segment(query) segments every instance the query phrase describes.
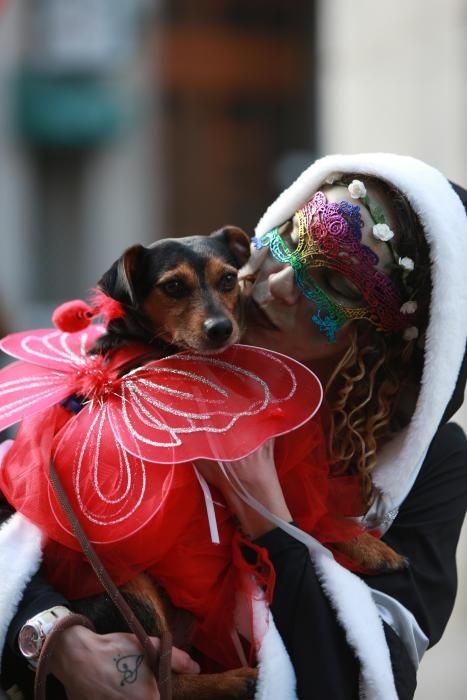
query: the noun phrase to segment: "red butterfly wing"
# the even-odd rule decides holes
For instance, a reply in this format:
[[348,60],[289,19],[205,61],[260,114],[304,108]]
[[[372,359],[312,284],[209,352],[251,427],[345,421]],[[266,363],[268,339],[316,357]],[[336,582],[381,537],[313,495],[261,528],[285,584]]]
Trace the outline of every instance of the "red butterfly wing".
[[[153,517],[162,504],[169,489],[174,467],[166,465],[148,464],[141,458],[127,451],[115,439],[107,415],[107,405],[97,410],[86,407],[70,421],[56,438],[53,457],[54,463],[74,510],[78,514],[88,536],[93,543],[118,541],[135,532]],[[63,514],[53,490],[49,487],[49,500],[55,519],[55,528],[49,535],[69,546],[77,547],[70,530],[70,526]]]
[[321,402],[322,388],[316,376],[301,364],[285,356],[255,347],[237,345],[216,356],[195,355],[187,351],[147,365],[131,372],[122,379],[119,391],[109,399],[109,418],[117,440],[129,452],[141,456],[145,460],[161,463],[184,462],[203,457],[231,461],[246,456],[271,437],[288,432],[301,425],[314,415]]
[[0,341],[0,348],[6,353],[18,359],[62,372],[68,372],[71,365],[78,366],[84,362],[88,351],[105,330],[102,325],[92,325],[84,330],[74,333],[64,333],[56,329],[46,329],[20,332],[8,335]]
[[53,405],[67,397],[70,393],[70,388],[67,376],[60,372],[24,362],[15,362],[0,371],[0,430],[8,427],[28,416],[38,412]]

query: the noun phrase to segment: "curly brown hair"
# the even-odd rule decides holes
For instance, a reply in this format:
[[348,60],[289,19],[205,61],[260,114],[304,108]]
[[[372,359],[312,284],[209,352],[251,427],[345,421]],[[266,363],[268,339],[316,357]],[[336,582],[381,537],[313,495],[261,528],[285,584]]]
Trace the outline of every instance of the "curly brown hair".
[[[431,285],[430,281],[428,248],[420,222],[404,196],[391,185],[375,178],[360,175],[345,177],[350,182],[355,176],[364,179],[365,184],[380,192],[394,213],[396,242],[399,255],[412,257],[416,265],[407,280],[411,288],[416,290],[418,328],[422,333],[418,340],[407,341],[399,334],[391,334],[379,331],[367,321],[355,321],[351,333],[348,350],[337,365],[326,387],[325,394],[330,416],[328,446],[333,472],[341,474],[360,474],[362,499],[367,508],[373,499],[373,488],[371,474],[377,463],[378,448],[392,435],[408,423],[415,407],[423,366],[423,333],[427,324]],[[396,282],[399,272],[395,270]]]

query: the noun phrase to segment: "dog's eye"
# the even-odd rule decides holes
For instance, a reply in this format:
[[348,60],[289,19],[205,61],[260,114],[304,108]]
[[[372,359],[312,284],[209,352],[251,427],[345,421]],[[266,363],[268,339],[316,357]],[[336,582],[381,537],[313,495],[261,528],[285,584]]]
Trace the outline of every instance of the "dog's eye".
[[188,289],[185,283],[178,279],[172,279],[162,284],[161,287],[164,293],[168,296],[174,298],[181,298],[188,293]]
[[225,292],[232,291],[236,287],[237,281],[237,274],[232,272],[224,274],[221,278],[219,282],[219,287],[220,291]]

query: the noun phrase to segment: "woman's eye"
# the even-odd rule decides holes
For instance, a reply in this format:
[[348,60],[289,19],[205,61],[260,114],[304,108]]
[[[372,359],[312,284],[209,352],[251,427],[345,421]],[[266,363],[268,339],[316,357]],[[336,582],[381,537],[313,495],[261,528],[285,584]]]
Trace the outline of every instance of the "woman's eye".
[[178,279],[174,279],[166,282],[161,285],[163,292],[168,296],[172,298],[180,298],[187,295],[189,291],[185,283]]
[[219,287],[220,291],[225,292],[232,291],[236,287],[237,281],[237,273],[225,273],[221,278],[219,283]]
[[345,278],[338,273],[331,273],[333,272],[325,274],[325,281],[330,290],[335,294],[348,300],[357,302],[361,300],[362,296],[355,286]]

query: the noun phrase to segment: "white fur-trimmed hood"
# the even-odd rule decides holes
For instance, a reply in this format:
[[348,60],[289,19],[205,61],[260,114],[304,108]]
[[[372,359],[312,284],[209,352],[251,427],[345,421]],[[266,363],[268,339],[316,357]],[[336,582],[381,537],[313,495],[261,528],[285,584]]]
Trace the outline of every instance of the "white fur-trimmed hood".
[[331,155],[316,161],[269,207],[257,226],[256,235],[260,236],[291,217],[298,208],[313,195],[330,175],[342,173],[368,174],[389,181],[404,194],[418,216],[423,227],[430,248],[432,287],[432,296],[429,325],[426,333],[425,362],[420,393],[411,424],[382,450],[374,474],[375,485],[381,490],[384,503],[382,511],[387,513],[398,507],[412,486],[430,443],[437,429],[454,390],[466,347],[467,325],[467,217],[462,203],[446,178],[434,168],[411,157],[380,153],[352,155]]

